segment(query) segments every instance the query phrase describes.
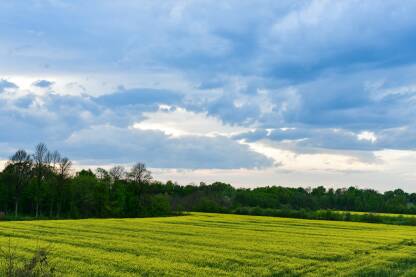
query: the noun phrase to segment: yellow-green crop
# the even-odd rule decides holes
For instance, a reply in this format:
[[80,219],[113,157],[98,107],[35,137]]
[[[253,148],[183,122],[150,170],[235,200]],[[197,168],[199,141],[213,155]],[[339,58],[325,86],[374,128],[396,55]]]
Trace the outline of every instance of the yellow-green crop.
[[9,236],[19,256],[30,256],[30,251],[39,246],[48,246],[52,248],[52,261],[60,275],[85,276],[136,276],[140,275],[199,276],[297,276],[301,275],[320,276],[394,276],[402,274],[412,276],[416,275],[416,247],[413,242],[416,238],[416,227],[361,223],[309,220],[248,216],[193,213],[188,216],[134,219],[103,219],[0,222],[0,245],[4,247],[8,244]]

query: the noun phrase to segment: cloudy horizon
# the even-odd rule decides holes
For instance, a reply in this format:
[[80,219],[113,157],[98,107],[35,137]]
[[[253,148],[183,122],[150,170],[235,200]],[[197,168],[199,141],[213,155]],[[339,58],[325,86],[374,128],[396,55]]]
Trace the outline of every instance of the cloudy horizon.
[[416,79],[416,21],[413,14],[416,2],[412,1],[245,1],[96,1],[32,0],[28,1],[4,1],[0,3],[0,135],[0,167],[19,147],[31,151],[38,142],[45,142],[50,149],[56,149],[73,160],[78,168],[123,164],[127,166],[139,161],[146,163],[157,179],[177,181],[181,184],[220,181],[246,187],[270,185],[343,187],[356,186],[384,191],[398,187],[410,192],[416,192],[416,124]]

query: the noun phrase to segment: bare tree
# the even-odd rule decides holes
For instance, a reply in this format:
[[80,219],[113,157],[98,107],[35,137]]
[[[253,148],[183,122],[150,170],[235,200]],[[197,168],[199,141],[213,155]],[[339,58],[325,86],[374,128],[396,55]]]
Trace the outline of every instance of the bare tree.
[[35,193],[35,209],[36,217],[39,217],[40,193],[41,185],[45,178],[47,173],[46,172],[51,160],[51,156],[45,144],[43,143],[39,143],[35,148],[35,153],[33,154],[34,168],[36,180]]
[[96,174],[97,178],[101,180],[110,179],[110,175],[108,171],[103,168],[97,168],[96,170]]
[[72,163],[68,158],[64,157],[65,158],[60,159],[59,164],[59,176],[64,179],[68,178],[70,174],[71,166],[72,168]]
[[71,166],[72,168],[72,163],[68,158],[64,157],[59,160],[58,167],[58,192],[57,213],[57,218],[58,216],[59,218],[62,207],[63,201],[64,187],[68,177],[70,176]]
[[56,169],[58,168],[59,170],[59,164],[61,160],[61,156],[59,152],[55,150],[54,152],[50,153],[48,153],[50,162],[55,172],[57,171]]
[[57,202],[59,186],[58,176],[59,172],[59,163],[61,159],[61,156],[59,152],[55,150],[56,151],[50,152],[48,151],[46,155],[45,164],[45,179],[50,180],[48,181],[54,180],[48,184],[50,184],[48,192],[49,194],[49,216],[52,217],[53,215],[53,210],[55,206],[56,203],[57,206]]
[[128,175],[129,175],[129,178],[140,185],[144,183],[150,182],[152,179],[151,173],[146,167],[144,163],[138,163],[134,165]]
[[14,185],[15,185],[14,189],[15,211],[15,216],[18,217],[18,212],[20,196],[21,192],[25,186],[29,183],[31,175],[32,160],[29,154],[24,150],[18,150],[10,159],[8,164],[8,168],[11,172],[14,180]]
[[125,168],[121,166],[113,166],[109,171],[109,173],[111,177],[113,182],[117,181],[121,179],[126,175]]

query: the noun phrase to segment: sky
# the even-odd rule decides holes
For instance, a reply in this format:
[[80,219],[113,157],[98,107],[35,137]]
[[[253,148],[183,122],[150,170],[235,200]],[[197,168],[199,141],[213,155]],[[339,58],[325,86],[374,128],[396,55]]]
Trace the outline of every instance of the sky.
[[75,162],[75,168],[108,167],[117,164],[129,166],[136,162],[145,162],[157,180],[177,180],[181,184],[222,181],[241,187],[251,187],[268,185],[345,187],[354,186],[382,191],[397,188],[416,192],[416,20],[414,16],[416,1],[354,1],[301,1],[252,1],[228,0],[220,1],[46,0],[0,1],[0,167],[20,147],[30,152],[38,142],[45,142],[51,150],[56,149]]

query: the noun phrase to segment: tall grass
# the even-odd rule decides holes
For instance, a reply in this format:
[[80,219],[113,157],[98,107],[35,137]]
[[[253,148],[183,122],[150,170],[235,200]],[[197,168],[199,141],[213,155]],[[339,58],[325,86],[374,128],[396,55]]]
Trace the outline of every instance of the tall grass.
[[43,247],[38,247],[34,250],[32,255],[23,257],[18,255],[16,246],[12,245],[11,239],[10,237],[8,243],[6,247],[0,248],[0,258],[2,262],[1,265],[2,272],[1,276],[10,277],[50,277],[55,276],[55,267],[50,264],[50,259],[51,253],[50,249]]

